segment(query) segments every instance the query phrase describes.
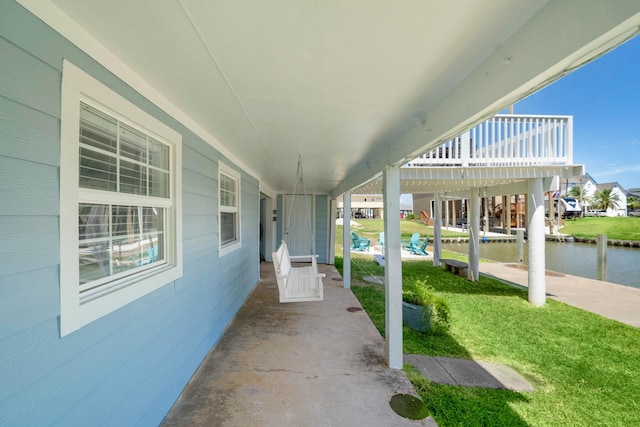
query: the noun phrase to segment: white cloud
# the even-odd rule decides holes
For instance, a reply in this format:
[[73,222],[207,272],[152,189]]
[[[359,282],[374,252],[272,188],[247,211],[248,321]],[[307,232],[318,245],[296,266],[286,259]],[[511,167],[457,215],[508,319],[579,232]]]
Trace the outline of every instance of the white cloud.
[[631,164],[627,165],[610,165],[610,168],[600,171],[594,173],[599,176],[609,176],[622,174],[632,172],[640,172],[640,164]]

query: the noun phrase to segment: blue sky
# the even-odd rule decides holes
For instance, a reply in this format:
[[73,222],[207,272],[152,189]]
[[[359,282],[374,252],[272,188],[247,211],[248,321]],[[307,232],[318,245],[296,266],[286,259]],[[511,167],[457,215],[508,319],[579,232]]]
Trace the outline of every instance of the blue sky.
[[597,183],[618,182],[625,189],[640,187],[640,37],[636,37],[607,54],[575,71],[516,104],[513,109],[516,114],[569,115],[574,116],[574,163],[585,165],[586,172],[590,174]]

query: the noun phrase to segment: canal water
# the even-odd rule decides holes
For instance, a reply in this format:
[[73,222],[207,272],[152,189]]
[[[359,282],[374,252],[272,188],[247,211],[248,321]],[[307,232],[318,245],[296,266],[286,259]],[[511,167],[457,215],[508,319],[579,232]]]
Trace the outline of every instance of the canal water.
[[[546,241],[546,269],[567,274],[594,279],[597,279],[597,248],[596,244]],[[624,247],[608,246],[607,251],[607,282],[615,283],[640,288],[640,249]],[[501,262],[517,262],[517,246],[515,242],[495,242],[479,243],[480,257]],[[443,249],[455,252],[468,254],[468,243],[443,243]],[[525,242],[524,264],[527,264],[527,246]]]

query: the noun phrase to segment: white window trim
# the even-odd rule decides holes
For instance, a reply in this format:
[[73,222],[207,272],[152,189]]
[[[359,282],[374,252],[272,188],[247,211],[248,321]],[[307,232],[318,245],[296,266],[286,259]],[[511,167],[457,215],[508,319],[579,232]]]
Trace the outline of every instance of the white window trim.
[[[218,163],[218,240],[219,256],[221,257],[226,255],[241,248],[241,198],[241,177],[240,173],[226,165],[221,160]],[[222,246],[221,221],[221,213],[224,209],[220,202],[220,175],[222,173],[236,180],[237,185],[236,192],[237,190],[236,198],[237,204],[236,209],[237,217],[237,241],[223,245]]]
[[[61,147],[60,182],[60,335],[64,336],[152,292],[182,276],[182,203],[181,199],[182,139],[181,135],[148,114],[66,60],[63,64],[61,102]],[[167,245],[167,263],[159,269],[150,269],[135,275],[120,288],[81,303],[79,287],[79,258],[78,254],[79,232],[78,219],[79,189],[79,118],[81,101],[97,106],[104,111],[143,129],[149,134],[170,146],[170,168],[173,179],[170,184],[170,193],[173,199],[174,215],[170,215],[166,232],[174,240]]]

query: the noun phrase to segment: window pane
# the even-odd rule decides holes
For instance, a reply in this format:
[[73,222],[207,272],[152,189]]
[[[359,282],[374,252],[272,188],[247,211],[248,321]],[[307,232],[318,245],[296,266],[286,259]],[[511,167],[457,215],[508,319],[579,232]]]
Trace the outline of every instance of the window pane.
[[105,205],[79,204],[79,262],[80,284],[99,279],[110,275],[109,246],[109,207]]
[[148,136],[149,144],[149,164],[164,170],[167,171],[169,170],[169,147],[166,145]]
[[157,262],[165,259],[164,246],[164,210],[160,208],[143,208],[144,215],[143,230],[144,241],[143,242],[143,254],[145,263]]
[[170,177],[168,172],[165,172],[150,168],[149,169],[149,195],[151,196],[168,198],[170,197],[169,190],[169,181]]
[[127,237],[120,239],[114,239],[112,250],[112,268],[113,274],[121,273],[135,268],[140,266],[141,252],[139,242],[140,240]]
[[140,233],[139,211],[143,208],[132,206],[112,206],[112,235],[115,237],[128,237],[130,242],[133,242]]
[[90,282],[138,268],[151,263],[165,260],[164,208],[134,206],[79,204],[80,241],[79,245],[80,267],[80,285],[90,284],[84,288],[91,289]]
[[107,154],[101,153],[85,148],[80,148],[80,172],[79,185],[83,188],[90,188],[111,191],[116,191],[117,179],[116,174],[117,162],[116,158]]
[[117,140],[116,136],[117,130],[117,120],[85,104],[81,103],[80,116],[80,143],[112,153],[117,153]]
[[236,241],[236,219],[237,213],[220,212],[221,230],[221,242],[223,245],[232,242]]
[[120,156],[146,164],[147,154],[147,143],[145,134],[121,122],[120,127]]
[[223,206],[232,207],[236,206],[236,180],[224,174],[220,174],[220,204]]
[[136,194],[147,195],[147,167],[139,164],[130,162],[125,160],[120,160],[120,192]]

